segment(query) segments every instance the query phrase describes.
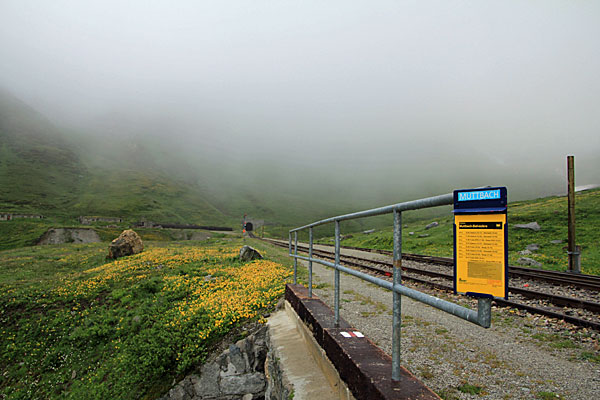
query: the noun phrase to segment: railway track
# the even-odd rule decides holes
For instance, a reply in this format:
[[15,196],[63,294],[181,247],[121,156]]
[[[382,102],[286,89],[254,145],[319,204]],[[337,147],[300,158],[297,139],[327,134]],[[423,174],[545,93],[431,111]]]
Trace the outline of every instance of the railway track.
[[[564,272],[543,270],[525,267],[509,266],[509,278],[519,277],[545,281],[553,284],[570,285],[574,285],[580,288],[598,291],[600,292],[600,276],[581,274],[573,274]],[[403,259],[448,266],[453,268],[454,262],[453,258],[418,255],[418,254],[403,253]],[[388,250],[369,249],[365,248],[350,246],[342,246],[343,248],[375,253],[392,256],[392,252]]]
[[[531,313],[538,314],[560,319],[579,326],[600,330],[600,304],[597,300],[600,295],[600,277],[587,275],[575,276],[565,273],[517,267],[509,267],[509,281],[513,283],[532,282],[538,290],[514,286],[509,286],[509,292],[514,299],[494,298],[496,305],[524,310]],[[413,261],[416,263],[404,263],[402,279],[406,281],[410,281],[447,291],[453,291],[453,260],[448,258],[416,255],[403,253],[403,260]],[[340,262],[347,266],[364,269],[371,273],[390,277],[393,266],[390,260],[381,260],[340,254]],[[313,255],[332,260],[334,259],[333,251],[313,248]],[[366,249],[347,246],[342,247],[346,249],[368,251],[391,257],[391,251]],[[267,239],[263,239],[277,246],[288,248],[288,242]],[[567,292],[572,291],[578,292],[577,296],[572,295],[566,296],[560,293],[566,286]],[[298,245],[298,252],[308,253],[308,246]],[[424,268],[423,263],[434,266],[433,268]],[[550,286],[554,286],[554,293],[548,291]],[[537,288],[546,284],[545,288]]]

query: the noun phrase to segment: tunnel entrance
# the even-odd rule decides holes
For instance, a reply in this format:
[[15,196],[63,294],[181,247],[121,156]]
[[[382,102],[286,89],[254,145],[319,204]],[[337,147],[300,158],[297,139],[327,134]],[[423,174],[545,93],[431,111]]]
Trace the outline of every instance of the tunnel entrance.
[[253,230],[253,224],[250,222],[246,222],[246,231],[249,232]]

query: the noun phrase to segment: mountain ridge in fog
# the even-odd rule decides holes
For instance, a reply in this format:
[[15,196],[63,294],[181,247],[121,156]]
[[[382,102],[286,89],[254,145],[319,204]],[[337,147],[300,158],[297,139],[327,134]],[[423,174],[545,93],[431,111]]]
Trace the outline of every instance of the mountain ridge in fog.
[[[143,131],[118,131],[108,135],[89,133],[83,135],[72,129],[58,129],[48,119],[7,92],[1,92],[0,97],[0,136],[2,140],[2,161],[0,209],[10,211],[38,212],[45,215],[73,218],[79,215],[107,215],[166,222],[237,225],[244,213],[278,224],[299,224],[309,219],[325,215],[314,206],[319,202],[280,193],[268,183],[246,178],[243,170],[227,166],[228,160],[198,162],[203,156],[196,152],[182,154],[182,148],[160,137],[154,138]],[[269,193],[263,193],[264,187],[271,187]]]
[[[219,127],[214,121],[204,125],[182,124],[176,113],[138,112],[125,109],[102,114],[83,125],[58,128],[26,104],[4,92],[1,111],[3,135],[10,133],[14,139],[32,132],[42,133],[54,147],[70,154],[77,166],[53,172],[52,179],[42,178],[49,168],[28,168],[23,157],[14,158],[25,150],[13,146],[12,159],[3,159],[3,164],[15,163],[32,178],[37,170],[41,175],[37,179],[50,183],[64,175],[68,188],[60,193],[62,210],[53,210],[54,204],[42,190],[30,190],[31,202],[18,205],[14,201],[25,186],[4,175],[3,208],[29,207],[33,209],[50,207],[43,212],[70,214],[117,214],[121,216],[173,222],[237,224],[244,213],[281,225],[300,225],[325,217],[449,192],[456,188],[504,185],[509,186],[509,199],[514,200],[564,193],[562,159],[556,159],[556,172],[539,174],[534,181],[526,180],[539,168],[534,157],[503,162],[492,149],[478,149],[465,142],[464,152],[431,150],[450,146],[451,137],[426,145],[422,142],[409,144],[410,150],[399,148],[397,159],[393,148],[380,151],[365,139],[363,146],[351,151],[342,144],[339,152],[320,152],[318,139],[306,143],[284,142],[273,145],[269,151],[259,149],[251,134],[237,142],[219,138]],[[50,151],[45,142],[32,147],[46,147],[44,151]],[[194,138],[190,140],[190,130],[198,129]],[[591,164],[598,165],[598,160],[592,157]],[[588,155],[582,161],[591,163]]]

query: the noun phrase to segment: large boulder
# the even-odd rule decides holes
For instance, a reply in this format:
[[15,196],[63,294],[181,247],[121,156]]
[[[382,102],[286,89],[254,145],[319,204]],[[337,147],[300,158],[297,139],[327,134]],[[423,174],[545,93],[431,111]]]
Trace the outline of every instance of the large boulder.
[[142,241],[140,237],[137,233],[132,230],[125,230],[120,234],[118,238],[114,239],[109,246],[109,251],[108,258],[115,259],[126,256],[140,253],[144,250]]
[[244,245],[240,250],[240,260],[245,262],[246,261],[250,261],[256,259],[261,259],[263,258],[261,254],[255,249],[247,245]]

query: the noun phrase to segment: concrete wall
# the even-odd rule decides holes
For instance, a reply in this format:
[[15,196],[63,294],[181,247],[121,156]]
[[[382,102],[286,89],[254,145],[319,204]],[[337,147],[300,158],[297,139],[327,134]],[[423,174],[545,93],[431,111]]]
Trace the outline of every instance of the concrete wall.
[[21,214],[7,213],[3,213],[1,214],[0,215],[0,220],[6,221],[14,219],[43,219],[44,217],[43,215],[31,214]]
[[94,222],[103,222],[116,223],[120,223],[122,222],[122,218],[116,217],[108,217],[86,216],[80,216],[79,218],[79,222],[84,225],[88,225]]

